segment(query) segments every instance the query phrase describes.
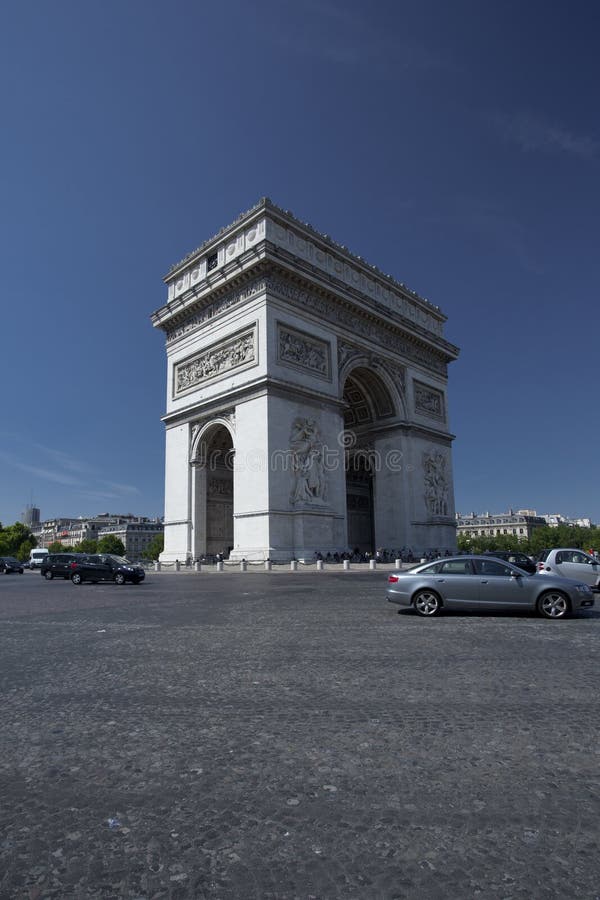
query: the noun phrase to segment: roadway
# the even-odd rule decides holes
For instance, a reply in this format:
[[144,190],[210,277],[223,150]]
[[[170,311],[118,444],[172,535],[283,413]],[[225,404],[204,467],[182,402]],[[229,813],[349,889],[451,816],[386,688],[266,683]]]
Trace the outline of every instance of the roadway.
[[572,898],[598,900],[600,880],[598,823],[600,818],[597,673],[600,609],[558,623],[527,615],[447,614],[429,621],[385,602],[385,572],[254,572],[150,573],[142,586],[74,585],[64,580],[45,581],[35,572],[0,577],[0,685],[2,704],[0,739],[0,899],[223,900],[370,900],[458,898]]

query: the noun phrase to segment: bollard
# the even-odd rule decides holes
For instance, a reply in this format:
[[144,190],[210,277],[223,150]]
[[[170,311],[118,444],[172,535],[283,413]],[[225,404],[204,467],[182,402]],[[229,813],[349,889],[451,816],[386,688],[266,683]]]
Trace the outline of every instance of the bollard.
[[196,572],[200,572],[201,570],[201,563],[200,561],[196,561],[194,564],[194,567]]
[[420,563],[423,564],[427,562],[427,558],[426,557],[422,557],[420,560]]
[[223,572],[224,570],[224,564],[222,561],[218,561],[216,564],[216,568],[217,572]]
[[350,564],[349,560],[343,560],[343,568],[346,572],[347,571],[350,569]]
[[240,571],[242,572],[246,572],[247,570],[247,562],[244,558],[240,563]]
[[175,571],[179,572],[180,570],[180,564],[179,560],[176,560],[174,565],[175,569]]
[[369,563],[369,566],[370,570],[375,570],[376,568],[376,560],[372,559],[371,559]]
[[264,564],[265,571],[271,571],[272,569],[272,564],[270,560],[266,560]]
[[396,559],[395,562],[395,567],[396,569],[400,569],[402,564],[402,560],[400,559]]
[[290,563],[290,571],[294,571],[293,572],[297,571],[297,565],[298,565],[296,560],[292,560]]
[[161,565],[160,561],[156,560],[154,563],[154,570],[158,572],[159,571],[161,571]]
[[316,566],[317,570],[318,571],[322,571],[324,567],[324,565],[323,560],[317,560]]

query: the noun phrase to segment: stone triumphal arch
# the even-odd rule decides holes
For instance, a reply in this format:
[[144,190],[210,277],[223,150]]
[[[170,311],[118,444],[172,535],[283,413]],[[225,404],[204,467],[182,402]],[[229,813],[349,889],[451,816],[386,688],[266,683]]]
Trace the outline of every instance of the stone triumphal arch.
[[459,351],[442,337],[445,318],[440,309],[265,199],[173,267],[167,276],[168,302],[153,314],[153,324],[166,334],[167,367],[165,541],[164,562],[224,552],[233,559],[262,560],[313,559],[316,552],[410,548],[415,554],[456,548],[450,435],[447,416],[447,367]]

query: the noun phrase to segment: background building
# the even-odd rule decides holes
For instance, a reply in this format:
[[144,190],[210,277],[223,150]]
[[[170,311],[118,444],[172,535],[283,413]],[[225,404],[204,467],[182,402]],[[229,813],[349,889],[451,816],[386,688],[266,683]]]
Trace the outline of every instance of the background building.
[[463,535],[467,537],[482,536],[494,537],[503,535],[508,536],[515,536],[520,540],[528,540],[535,529],[541,527],[545,527],[547,523],[544,517],[537,515],[534,510],[519,510],[515,513],[511,509],[507,513],[493,514],[487,512],[481,515],[474,512],[466,516],[456,513],[457,536]]
[[160,522],[139,518],[131,521],[125,521],[103,527],[98,534],[99,539],[108,535],[113,535],[121,540],[125,548],[125,556],[131,559],[139,558],[158,535],[162,535],[164,531],[164,525]]
[[572,518],[564,516],[561,514],[545,514],[544,517],[547,525],[551,527],[557,527],[560,525],[576,526],[580,527],[589,528],[593,527],[591,519],[586,517],[580,518]]
[[21,522],[30,528],[32,528],[40,523],[40,509],[32,505],[27,505],[21,516]]
[[92,518],[55,518],[40,523],[31,529],[38,542],[38,547],[45,548],[58,541],[65,546],[74,546],[85,540],[97,540],[109,534],[114,534],[121,539],[125,547],[125,553],[138,558],[158,534],[163,534],[163,524],[161,519],[152,519],[131,514],[116,514],[104,513]]

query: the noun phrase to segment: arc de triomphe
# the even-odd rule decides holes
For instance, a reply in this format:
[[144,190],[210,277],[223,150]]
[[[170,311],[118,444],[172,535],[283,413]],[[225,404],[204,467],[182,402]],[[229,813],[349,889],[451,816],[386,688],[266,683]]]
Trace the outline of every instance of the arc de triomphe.
[[409,548],[417,555],[429,549],[454,549],[456,541],[451,453],[447,414],[447,367],[459,351],[442,337],[445,318],[440,309],[265,198],[172,268],[166,277],[168,300],[152,317],[153,325],[166,333],[167,369],[165,522],[164,561],[183,560],[221,552],[233,559],[261,560],[314,559],[315,552]]

